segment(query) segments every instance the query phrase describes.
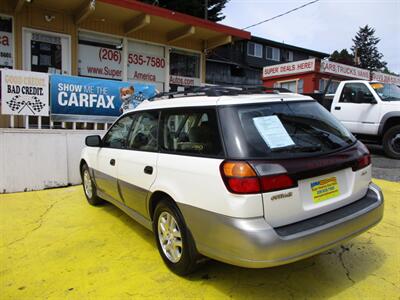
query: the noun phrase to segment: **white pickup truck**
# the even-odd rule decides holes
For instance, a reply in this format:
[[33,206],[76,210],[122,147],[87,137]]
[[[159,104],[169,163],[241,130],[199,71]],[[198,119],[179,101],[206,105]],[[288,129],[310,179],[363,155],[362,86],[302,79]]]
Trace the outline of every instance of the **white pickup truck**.
[[327,95],[324,100],[323,105],[354,134],[362,141],[382,144],[386,155],[396,159],[400,159],[400,88],[398,85],[358,80],[348,80],[340,83],[334,95]]

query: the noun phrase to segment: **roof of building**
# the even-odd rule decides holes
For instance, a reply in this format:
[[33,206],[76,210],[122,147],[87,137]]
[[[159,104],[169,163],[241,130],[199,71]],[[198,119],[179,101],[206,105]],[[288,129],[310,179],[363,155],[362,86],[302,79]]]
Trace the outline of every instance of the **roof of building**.
[[[17,14],[25,9],[30,9],[44,13],[48,11],[58,16],[56,20],[69,19],[82,30],[88,30],[121,36],[125,36],[178,47],[202,50],[210,49],[241,39],[247,39],[251,37],[250,32],[188,15],[138,1],[132,0],[56,0],[38,0],[32,1],[18,0],[16,5],[9,4],[7,8]],[[54,27],[55,32],[58,27]]]
[[260,37],[255,36],[251,36],[251,41],[259,43],[266,44],[270,46],[275,46],[280,48],[284,48],[297,51],[309,53],[311,55],[320,58],[322,58],[330,56],[330,54],[314,50],[304,48],[284,43],[271,40]]
[[232,27],[224,25],[207,20],[174,11],[134,0],[98,0],[98,1],[106,3],[113,5],[122,7],[133,10],[138,11],[162,18],[168,19],[189,25],[200,27],[218,32],[225,34],[231,35],[243,39],[250,39],[250,33],[246,31]]

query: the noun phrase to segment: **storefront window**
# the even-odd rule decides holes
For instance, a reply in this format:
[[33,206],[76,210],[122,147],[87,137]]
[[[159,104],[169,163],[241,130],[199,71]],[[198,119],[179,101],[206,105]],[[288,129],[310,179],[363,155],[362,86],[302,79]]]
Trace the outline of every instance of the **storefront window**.
[[128,48],[127,77],[128,81],[148,83],[154,84],[159,91],[164,91],[166,79],[166,70],[165,47],[133,41],[128,41]]
[[0,68],[13,68],[13,44],[12,19],[13,18],[4,16],[0,16]]
[[297,91],[297,81],[287,81],[289,82],[284,82],[280,83],[280,87],[283,88],[287,89],[294,93],[298,92]]
[[78,75],[81,76],[118,80],[122,80],[122,41],[121,39],[84,32],[79,32],[78,51]]
[[[328,94],[334,94],[336,91],[338,87],[340,82],[338,81],[334,81],[332,79],[329,85],[328,90],[325,92]],[[329,81],[328,79],[320,79],[319,82],[319,90],[320,92],[324,92]]]
[[172,49],[170,53],[170,82],[171,90],[175,90],[177,86],[196,86],[200,85],[200,54],[192,53],[180,50]]

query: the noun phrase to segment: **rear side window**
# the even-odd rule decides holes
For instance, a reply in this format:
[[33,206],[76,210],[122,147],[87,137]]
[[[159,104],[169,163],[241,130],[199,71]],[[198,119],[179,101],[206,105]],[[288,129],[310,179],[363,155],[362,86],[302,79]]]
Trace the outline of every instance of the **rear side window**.
[[344,148],[354,143],[355,139],[348,130],[325,109],[315,101],[301,101],[296,102],[286,102],[251,104],[221,107],[219,113],[220,119],[228,156],[232,158],[250,159],[255,158],[292,158],[323,154]]
[[220,156],[223,154],[217,122],[216,113],[214,109],[204,109],[196,110],[190,109],[190,111],[186,110],[170,110],[162,112],[161,123],[161,133],[162,149],[166,152],[188,154],[214,156]]

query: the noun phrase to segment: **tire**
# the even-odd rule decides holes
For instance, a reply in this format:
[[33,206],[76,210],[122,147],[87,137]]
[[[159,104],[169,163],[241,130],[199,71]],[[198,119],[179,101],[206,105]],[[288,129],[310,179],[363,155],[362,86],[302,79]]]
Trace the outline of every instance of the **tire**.
[[90,205],[97,206],[105,202],[103,200],[97,196],[97,193],[95,184],[94,184],[90,174],[89,168],[88,168],[87,164],[84,164],[81,169],[81,174],[83,190],[87,200]]
[[[159,202],[154,211],[153,224],[153,230],[159,252],[164,262],[169,269],[176,274],[181,276],[189,274],[195,271],[198,266],[197,262],[200,257],[195,247],[195,244],[191,235],[185,224],[184,220],[178,208],[170,199],[166,198]],[[167,219],[169,215],[171,219]],[[164,235],[162,232],[164,227]]]
[[390,158],[400,159],[400,125],[396,125],[388,129],[385,133],[383,139],[383,148],[387,156],[392,157]]

